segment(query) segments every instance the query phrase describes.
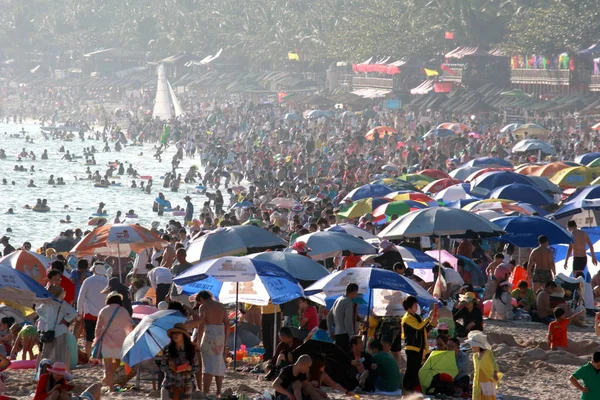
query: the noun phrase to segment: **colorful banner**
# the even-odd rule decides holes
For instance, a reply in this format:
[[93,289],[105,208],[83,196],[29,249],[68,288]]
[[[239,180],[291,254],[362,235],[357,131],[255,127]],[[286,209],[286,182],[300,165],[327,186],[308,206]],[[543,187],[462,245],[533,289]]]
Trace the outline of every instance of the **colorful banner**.
[[299,61],[299,55],[297,53],[293,52],[288,52],[288,60],[294,60]]
[[424,68],[423,69],[427,77],[437,76],[439,75],[438,71],[430,69]]

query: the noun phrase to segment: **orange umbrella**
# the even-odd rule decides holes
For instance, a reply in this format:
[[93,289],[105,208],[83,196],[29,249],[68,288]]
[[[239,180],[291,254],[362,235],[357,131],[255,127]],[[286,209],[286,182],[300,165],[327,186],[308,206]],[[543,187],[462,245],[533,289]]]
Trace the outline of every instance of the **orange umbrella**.
[[121,257],[126,256],[131,252],[139,253],[146,249],[154,247],[165,247],[168,243],[149,230],[138,225],[122,224],[115,224],[111,225],[106,225],[96,228],[82,239],[70,252],[79,255],[92,255],[97,254]]
[[521,167],[515,172],[525,175],[531,175],[545,177],[552,177],[558,172],[564,169],[570,168],[573,166],[562,162],[554,162],[549,164],[539,165],[529,165]]
[[600,123],[598,123],[594,125],[590,128],[593,130],[600,131]]
[[4,265],[22,272],[42,285],[45,286],[46,282],[46,271],[50,266],[53,261],[43,255],[24,250],[18,250],[0,259],[0,265]]
[[382,139],[387,135],[392,135],[398,132],[394,128],[387,126],[379,126],[370,130],[364,137],[368,140],[373,140],[375,134],[379,135],[379,138]]

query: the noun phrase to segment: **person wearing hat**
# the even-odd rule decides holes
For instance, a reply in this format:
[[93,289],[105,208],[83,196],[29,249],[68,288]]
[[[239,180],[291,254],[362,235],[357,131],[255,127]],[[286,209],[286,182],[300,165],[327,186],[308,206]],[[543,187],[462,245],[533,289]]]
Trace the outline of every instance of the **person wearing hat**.
[[94,348],[98,349],[97,357],[103,359],[104,369],[104,376],[103,383],[110,388],[110,391],[114,391],[113,374],[120,364],[120,355],[123,344],[125,338],[132,330],[130,313],[124,308],[124,297],[120,292],[112,291],[106,295],[106,306],[101,309],[98,315],[95,332]]
[[92,342],[94,341],[97,318],[100,311],[105,305],[106,295],[102,292],[108,284],[107,273],[105,266],[103,262],[96,261],[89,269],[94,274],[83,281],[77,301],[77,311],[80,317],[84,319],[84,324],[86,340],[85,347],[87,356],[91,354]]
[[101,397],[102,384],[98,383],[92,385],[79,395],[70,394],[74,387],[70,382],[73,377],[68,371],[66,365],[62,362],[55,362],[51,366],[47,367],[46,372],[41,374],[39,378],[33,400],[45,400],[49,399],[64,400],[68,399],[79,400],[99,400]]
[[306,242],[302,241],[299,241],[294,243],[291,247],[291,249],[296,251],[297,254],[305,256],[309,258],[308,252],[313,251],[307,246]]
[[465,343],[470,345],[473,353],[472,357],[473,361],[473,374],[472,400],[496,400],[496,387],[501,377],[496,360],[486,336],[483,332],[475,330],[468,333],[468,337]]
[[[481,331],[483,330],[483,313],[481,308],[477,304],[478,300],[474,292],[468,292],[459,296],[460,308],[453,312],[453,316],[456,326],[456,335],[459,337],[465,337],[469,332],[474,330]],[[462,319],[462,324],[457,321]]]
[[2,244],[4,246],[3,255],[6,256],[15,251],[15,249],[9,242],[10,237],[4,236],[1,238],[0,239],[0,244]]
[[189,195],[184,197],[184,199],[186,202],[186,208],[185,212],[184,221],[185,226],[186,226],[193,220],[194,208],[191,197]]
[[387,240],[382,240],[379,246],[382,254],[372,260],[378,264],[384,269],[391,270],[394,268],[394,265],[399,263],[405,265],[402,257],[395,245],[391,242]]
[[196,348],[192,342],[188,331],[184,323],[176,323],[167,333],[171,341],[162,351],[162,356],[160,368],[164,375],[161,392],[161,398],[171,400],[190,400],[194,389],[195,374],[200,370],[198,354]]
[[122,307],[128,312],[131,317],[132,313],[132,307],[130,293],[128,287],[121,283],[117,277],[113,277],[109,279],[108,285],[100,292],[103,294],[107,294],[113,292],[119,293],[122,297]]

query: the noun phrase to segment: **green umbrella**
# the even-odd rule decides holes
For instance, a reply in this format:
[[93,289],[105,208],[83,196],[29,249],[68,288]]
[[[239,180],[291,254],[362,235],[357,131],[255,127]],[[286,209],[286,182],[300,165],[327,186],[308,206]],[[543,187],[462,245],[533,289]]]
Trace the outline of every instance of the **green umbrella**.
[[456,361],[456,357],[454,351],[442,351],[436,350],[431,353],[419,371],[418,375],[423,393],[425,393],[431,384],[434,376],[441,373],[445,373],[452,376],[453,379],[459,373]]
[[264,227],[265,225],[264,221],[259,219],[250,219],[246,221],[241,225],[250,225],[255,224],[259,226],[260,227]]

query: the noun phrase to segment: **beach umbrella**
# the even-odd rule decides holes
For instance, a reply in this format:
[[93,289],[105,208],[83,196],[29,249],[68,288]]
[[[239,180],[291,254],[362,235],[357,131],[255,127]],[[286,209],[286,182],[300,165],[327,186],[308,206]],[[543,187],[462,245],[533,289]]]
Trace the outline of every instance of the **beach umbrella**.
[[550,180],[548,177],[538,176],[532,175],[528,177],[536,186],[544,191],[544,192],[552,194],[560,194],[563,192],[561,188]]
[[600,158],[594,160],[588,164],[587,163],[587,167],[593,168],[597,168],[600,167]]
[[535,176],[547,177],[549,178],[551,177],[561,170],[576,166],[571,163],[568,164],[564,162],[554,162],[548,164],[526,165],[518,168],[515,172],[525,175],[530,176],[534,175]]
[[15,322],[16,323],[20,324],[24,322],[25,321],[24,314],[20,311],[13,307],[4,304],[0,304],[0,318],[11,317],[9,318],[14,318]]
[[599,158],[600,158],[600,152],[590,152],[592,153],[587,153],[580,155],[576,156],[574,160],[573,161],[580,164],[586,165]]
[[240,201],[242,202],[238,202],[231,207],[231,208],[235,209],[238,208],[242,209],[246,208],[250,208],[254,207],[254,204],[252,202],[248,201]]
[[480,134],[476,132],[471,132],[467,134],[469,135],[468,136],[475,139],[479,139],[483,138],[483,135]]
[[486,219],[491,221],[492,219],[503,217],[504,215],[503,213],[498,211],[487,209],[481,209],[483,210],[479,210],[473,211],[473,212],[480,216],[485,218]]
[[[62,236],[57,239],[49,243],[48,247],[55,249],[57,253],[65,252],[69,252],[77,243],[76,241],[70,238],[64,237],[63,238]],[[98,217],[99,218],[105,219],[106,218]],[[92,220],[94,219],[93,217]]]
[[503,127],[500,131],[500,132],[504,133],[508,132],[512,132],[514,131],[522,125],[523,124],[517,123],[512,123]]
[[[290,243],[290,247],[297,242],[305,242],[307,247],[311,249],[308,254],[314,260],[321,260],[339,255],[343,250],[347,250],[359,255],[376,253],[377,249],[364,240],[352,235],[340,232],[324,231],[319,231],[297,237],[294,242]],[[286,251],[292,251],[289,247]]]
[[475,171],[467,177],[464,181],[467,182],[471,182],[476,179],[480,176],[484,174],[489,172],[508,171],[512,171],[512,169],[510,168],[499,168],[493,167],[491,168],[484,168],[477,171]]
[[411,212],[394,221],[378,235],[381,239],[396,239],[429,236],[446,236],[458,238],[486,238],[499,236],[504,233],[500,228],[484,218],[463,210],[443,207],[435,207]]
[[343,224],[338,224],[331,226],[324,231],[340,232],[359,237],[365,240],[370,239],[377,239],[377,236],[366,230],[359,228],[358,226],[346,223],[341,223]]
[[290,209],[300,204],[297,200],[289,198],[275,198],[271,200],[270,199],[269,203],[274,205],[279,208],[283,208]]
[[446,129],[451,130],[457,132],[464,132],[472,130],[466,125],[461,123],[441,123],[443,124],[438,125],[436,129]]
[[304,113],[306,119],[316,119],[324,117],[329,117],[330,114],[328,112],[320,110],[312,110]]
[[[532,97],[533,95],[527,93],[520,89],[513,89],[508,91],[502,92],[501,91],[500,96],[507,97],[519,97],[517,98],[526,97]],[[513,125],[521,125],[519,124],[510,124]]]
[[400,216],[412,211],[429,207],[428,204],[415,201],[411,200],[401,200],[387,203],[380,206],[373,211],[373,218],[375,222],[381,223],[389,221],[391,216],[394,215]]
[[479,157],[481,158],[476,158],[466,163],[460,167],[479,167],[483,168],[488,167],[496,167],[501,168],[505,167],[508,168],[512,168],[513,166],[510,162],[499,158],[489,157]]
[[194,237],[190,243],[187,252],[187,259],[191,262],[212,259],[225,256],[238,255],[259,252],[270,249],[285,248],[287,244],[284,240],[265,229],[251,225],[244,226],[235,226],[216,229],[198,237]]
[[432,169],[427,169],[417,172],[416,174],[420,175],[424,175],[435,180],[448,178],[450,177],[447,173],[440,170]]
[[462,181],[452,178],[445,178],[443,179],[439,179],[428,184],[422,190],[427,193],[437,193],[445,189],[454,185],[462,184]]
[[388,172],[394,172],[399,170],[399,167],[393,164],[387,164],[383,166],[382,167],[381,169]]
[[484,167],[479,167],[475,166],[477,167],[462,167],[452,170],[449,174],[450,177],[456,179],[463,181],[464,181],[474,172],[484,169]]
[[532,214],[528,210],[522,207],[517,206],[514,201],[503,199],[485,199],[470,203],[464,207],[463,206],[463,210],[471,212],[486,210],[493,210],[504,214],[516,212],[517,213],[528,214]]
[[278,251],[270,251],[268,252],[257,253],[246,256],[249,258],[269,262],[278,266],[295,278],[300,281],[316,281],[329,274],[329,271],[320,264],[308,257],[294,253]]
[[418,188],[421,187],[425,186],[429,183],[434,181],[436,179],[429,176],[417,174],[416,173],[414,174],[408,174],[400,175],[399,178],[405,181],[409,182]]
[[486,195],[493,190],[499,187],[515,183],[519,183],[530,186],[534,186],[534,183],[526,176],[512,172],[506,171],[492,171],[481,175],[471,182],[471,193],[475,195],[479,195],[483,196]]
[[377,207],[390,201],[390,199],[382,198],[367,198],[355,201],[341,211],[336,214],[339,216],[348,219],[357,218],[372,212]]
[[387,135],[391,136],[392,135],[398,132],[397,131],[397,130],[391,127],[387,126],[378,126],[368,131],[365,137],[368,140],[373,140],[375,135],[377,134],[378,135],[380,139],[382,139]]
[[500,239],[519,247],[533,248],[538,246],[538,236],[545,235],[551,245],[573,242],[573,237],[568,231],[556,222],[546,218],[535,216],[505,216],[491,221],[506,232]]
[[384,196],[391,201],[397,201],[410,200],[424,203],[430,205],[437,205],[437,202],[429,196],[425,194],[418,192],[394,192]]
[[594,125],[590,128],[591,130],[600,131],[600,123],[598,123]]
[[159,311],[157,307],[152,306],[143,304],[137,304],[132,307],[132,318],[137,319],[143,319],[145,316],[153,314],[158,311]]
[[551,155],[555,154],[555,150],[553,146],[548,143],[538,139],[524,139],[517,143],[512,149],[512,153],[519,153],[535,151]]
[[303,118],[299,115],[295,113],[286,113],[282,118],[283,120],[290,121],[298,121],[302,119]]
[[[371,289],[384,289],[401,292],[404,296],[411,295],[417,297],[421,306],[428,307],[437,302],[435,298],[418,284],[410,279],[391,271],[379,268],[357,267],[335,272],[325,277],[314,283],[305,289],[305,294],[309,296],[320,293],[324,293],[326,297],[343,295],[345,293],[346,287],[349,283],[356,283],[359,287],[359,293],[366,293]],[[372,300],[367,302],[372,305]]]
[[244,226],[251,225],[255,225],[262,228],[263,227],[265,226],[265,222],[263,220],[255,218],[252,218],[247,220],[240,225]]
[[381,178],[370,183],[373,184],[379,184],[384,185],[396,190],[417,190],[415,186],[411,183],[397,178]]
[[515,201],[528,203],[540,206],[546,206],[554,203],[554,199],[540,189],[534,186],[515,183],[499,187],[490,192],[487,197],[490,199],[506,199]]
[[599,170],[597,169],[584,166],[574,167],[561,170],[551,177],[550,181],[564,189],[568,188],[588,186],[593,181],[600,176]]
[[550,132],[549,131],[544,127],[540,125],[534,124],[524,124],[515,129],[513,133],[516,135],[524,135],[526,132],[528,137],[529,136],[544,135]]
[[584,210],[600,210],[600,206],[597,201],[600,197],[600,185],[594,185],[580,190],[568,199],[553,215],[553,219],[562,219],[580,213]]
[[539,206],[524,202],[516,202],[515,205],[526,210],[528,215],[533,215],[537,213],[538,216],[545,217],[549,215],[549,212]]
[[434,195],[434,199],[446,203],[455,201],[463,199],[469,199],[470,197],[471,186],[467,183],[460,183],[448,187],[439,191]]
[[429,356],[419,371],[418,376],[423,393],[427,393],[428,390],[435,375],[444,373],[449,375],[453,378],[457,376],[459,372],[456,361],[456,357],[454,351],[446,351],[434,350]]
[[341,119],[349,117],[354,117],[355,115],[355,113],[351,111],[343,111],[339,116],[340,120]]
[[394,192],[394,189],[388,186],[381,184],[367,184],[356,188],[353,190],[344,197],[344,200],[350,200],[354,201],[366,198],[373,197],[383,197],[388,194]]
[[465,198],[447,202],[444,206],[450,208],[462,209],[462,208],[471,203],[481,200],[480,198],[476,198],[469,195]]
[[123,343],[121,351],[121,361],[132,367],[146,360],[152,359],[168,345],[171,341],[167,333],[169,329],[173,328],[176,323],[181,323],[186,322],[186,317],[176,310],[163,310],[143,317],[139,324],[128,334]]
[[5,265],[0,265],[0,302],[15,308],[19,309],[24,307],[30,309],[34,303],[36,304],[49,303],[55,301],[45,288],[36,281],[22,272]]
[[22,272],[42,285],[46,285],[46,272],[53,261],[43,255],[34,252],[23,250],[17,250],[1,258],[0,259],[0,265],[8,266]]
[[452,137],[457,136],[456,132],[452,130],[440,128],[440,129],[436,128],[429,131],[423,136],[423,139],[427,139],[435,137],[441,138],[448,137]]

